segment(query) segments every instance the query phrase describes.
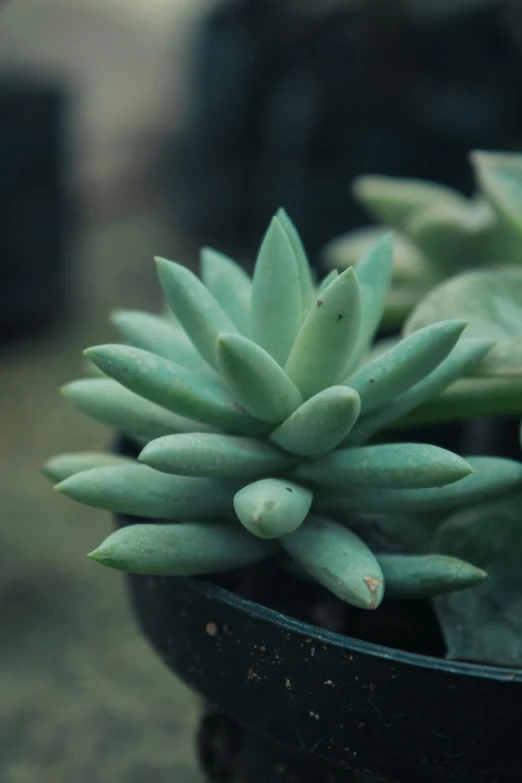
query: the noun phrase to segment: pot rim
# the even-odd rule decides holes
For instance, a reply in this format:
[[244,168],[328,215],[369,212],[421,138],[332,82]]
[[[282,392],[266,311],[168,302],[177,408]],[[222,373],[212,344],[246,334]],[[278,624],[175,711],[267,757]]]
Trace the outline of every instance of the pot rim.
[[470,678],[479,678],[493,681],[522,683],[522,670],[464,661],[454,661],[388,647],[365,641],[338,632],[330,631],[304,621],[298,620],[240,596],[203,578],[197,579],[190,577],[169,577],[183,580],[192,589],[201,593],[210,600],[217,600],[252,616],[272,623],[290,632],[313,637],[325,644],[369,656],[424,669],[437,670]]

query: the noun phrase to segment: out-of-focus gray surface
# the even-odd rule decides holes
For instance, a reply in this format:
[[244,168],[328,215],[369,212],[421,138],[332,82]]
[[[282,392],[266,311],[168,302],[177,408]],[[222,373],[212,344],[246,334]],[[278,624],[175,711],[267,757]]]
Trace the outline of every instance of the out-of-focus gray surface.
[[111,530],[110,515],[78,505],[57,494],[38,471],[45,458],[62,451],[104,447],[109,433],[71,408],[59,395],[58,386],[83,374],[81,350],[86,346],[116,339],[106,319],[106,311],[115,306],[153,308],[160,302],[152,254],[169,255],[174,244],[184,256],[183,244],[171,239],[152,217],[139,215],[128,219],[90,224],[80,230],[72,253],[72,265],[78,292],[74,321],[50,334],[0,351],[0,607],[1,629],[0,656],[0,781],[9,783],[201,783],[193,752],[193,735],[198,713],[197,699],[170,674],[139,634],[126,599],[122,575],[99,567],[85,557]]

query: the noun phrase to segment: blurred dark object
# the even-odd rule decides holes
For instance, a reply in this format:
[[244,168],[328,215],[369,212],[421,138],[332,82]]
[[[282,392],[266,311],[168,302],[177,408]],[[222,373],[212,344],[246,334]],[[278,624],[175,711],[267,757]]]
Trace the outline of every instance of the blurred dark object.
[[66,277],[65,272],[66,238],[69,214],[64,182],[66,165],[65,130],[67,100],[64,91],[58,86],[17,78],[12,79],[4,75],[0,80],[0,339],[4,341],[30,334],[53,323],[63,315],[66,304]]
[[469,194],[473,186],[466,157],[470,148],[518,149],[522,136],[522,51],[512,26],[508,23],[503,2],[466,4],[466,12],[439,17],[436,24],[422,24],[397,10],[401,4],[378,1],[345,5],[348,10],[312,15],[290,13],[286,4],[246,0],[222,6],[211,13],[202,24],[193,85],[193,101],[184,133],[164,173],[187,228],[197,238],[226,250],[253,251],[272,213],[283,204],[299,228],[313,256],[326,240],[369,220],[348,194],[350,180],[361,173],[413,176],[449,184]]

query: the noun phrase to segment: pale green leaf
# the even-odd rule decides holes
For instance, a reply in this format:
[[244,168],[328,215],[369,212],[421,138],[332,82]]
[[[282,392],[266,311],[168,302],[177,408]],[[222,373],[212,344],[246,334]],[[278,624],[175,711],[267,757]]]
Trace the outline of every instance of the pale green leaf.
[[497,376],[507,376],[522,375],[522,270],[484,270],[464,273],[451,278],[438,285],[421,300],[405,325],[405,332],[412,333],[425,326],[447,318],[462,318],[469,321],[466,337],[491,339],[499,344],[492,348],[484,362],[475,368],[474,375]]
[[458,206],[465,200],[454,190],[439,184],[418,179],[412,179],[384,176],[366,175],[355,178],[352,184],[352,192],[354,196],[368,211],[378,221],[394,228],[402,228],[409,217],[420,209],[445,204]]
[[293,465],[296,460],[265,442],[250,438],[232,436],[219,433],[190,433],[163,437],[150,442],[141,453],[139,457],[140,461],[159,471],[181,475],[227,477],[242,479],[248,479],[280,471]]
[[308,400],[302,405],[270,435],[270,440],[287,451],[297,455],[312,457],[327,453],[335,449],[348,434],[356,421],[360,410],[360,402],[358,394],[347,386],[331,386]]
[[213,519],[233,515],[233,497],[237,489],[237,483],[210,478],[200,478],[169,475],[155,470],[145,465],[136,463],[129,465],[100,467],[77,473],[57,485],[56,489],[68,497],[87,505],[117,513],[150,518],[177,520],[192,519]]
[[380,566],[369,548],[352,532],[346,528],[333,522],[320,519],[310,518],[297,531],[283,538],[281,542],[288,555],[303,569],[340,599],[357,607],[365,609],[376,609],[382,601],[384,589],[384,580]]
[[87,452],[74,452],[58,455],[48,460],[43,466],[42,471],[45,476],[54,482],[60,482],[77,473],[97,467],[129,464],[130,460],[128,458],[103,452],[89,451]]
[[[262,347],[281,365],[286,361],[301,322],[302,314],[300,279],[300,271],[292,245],[278,218],[274,217],[260,247],[254,272],[252,289],[250,335],[253,341]],[[233,330],[222,328],[220,332],[228,332]]]
[[274,478],[267,478],[250,484],[239,491],[234,498],[234,505],[237,516],[246,529],[256,536],[263,538],[279,538],[295,531],[302,523],[306,517],[310,508],[312,500],[312,495],[311,491],[293,482]]
[[217,356],[219,369],[226,384],[236,399],[246,411],[262,421],[278,424],[289,416],[302,402],[302,397],[299,391],[276,361],[262,348],[246,338],[232,334],[220,334],[217,344]]
[[499,496],[522,487],[522,463],[497,457],[472,457],[466,458],[474,473],[448,486],[424,489],[373,489],[347,490],[343,493],[336,494],[329,488],[314,489],[314,509],[319,513],[343,519],[354,510],[391,513],[402,512],[411,513],[416,511],[435,512],[455,509]]
[[178,318],[183,328],[197,350],[210,365],[216,368],[215,345],[217,337],[220,332],[235,332],[236,328],[216,300],[201,281],[186,267],[164,259],[156,258],[158,274],[162,289],[170,307]]
[[386,233],[371,247],[359,261],[355,267],[355,275],[359,285],[361,309],[361,316],[358,339],[355,349],[352,354],[344,369],[344,376],[356,368],[368,350],[381,321],[389,292],[393,267],[393,238],[391,233]]
[[386,598],[403,599],[418,599],[466,589],[475,586],[488,578],[486,572],[460,559],[437,554],[417,556],[408,555],[384,554],[376,556],[384,576]]
[[201,273],[203,282],[227,315],[241,333],[247,335],[250,327],[250,309],[252,282],[249,276],[237,263],[227,256],[210,248],[206,247],[201,250]]
[[141,443],[166,435],[181,432],[205,431],[209,429],[206,425],[171,412],[128,390],[112,379],[106,378],[83,379],[71,382],[62,388],[63,395],[78,409],[93,419],[118,431],[129,435]]
[[510,233],[512,241],[519,247],[522,236],[522,157],[521,153],[489,152],[475,151],[471,156],[474,171],[482,191],[493,207],[504,231]]
[[192,576],[216,573],[250,565],[269,556],[273,548],[273,544],[255,538],[236,526],[225,523],[186,522],[177,524],[136,524],[121,528],[108,537],[89,557],[103,565],[116,569],[137,574],[171,576]]
[[[333,269],[329,274],[324,277],[320,284],[318,288],[317,294],[320,295],[330,284],[332,282],[338,277],[339,273],[337,269]],[[304,314],[307,315],[308,313]]]
[[491,347],[492,342],[488,340],[471,339],[460,341],[445,360],[431,373],[424,379],[407,391],[399,395],[386,405],[366,415],[361,416],[346,440],[347,445],[354,446],[365,442],[379,430],[391,424],[425,403],[435,398],[448,387],[466,373],[479,362]]
[[359,287],[352,268],[348,269],[336,278],[316,301],[299,332],[285,367],[285,371],[301,392],[306,400],[338,381],[357,343],[359,326],[361,318]]
[[284,209],[280,208],[277,213],[277,217],[286,233],[293,249],[299,270],[299,283],[301,295],[301,303],[302,317],[304,318],[313,304],[314,296],[314,285],[311,272],[311,268],[308,259],[304,246],[298,231],[293,222]]
[[253,434],[259,430],[259,423],[242,410],[227,389],[211,379],[199,375],[174,363],[145,351],[130,346],[114,345],[106,345],[87,349],[86,355],[108,375],[136,394],[179,414],[234,433],[245,434]]
[[431,325],[405,338],[370,363],[365,365],[346,379],[347,385],[355,389],[360,394],[362,411],[365,414],[389,401],[394,397],[404,392],[422,380],[444,360],[455,346],[466,325],[464,321],[453,320]]
[[[332,240],[323,248],[322,255],[325,265],[330,268],[343,269],[356,265],[389,230],[380,226],[370,226],[353,230]],[[428,281],[435,279],[436,275],[429,262],[420,249],[405,235],[400,232],[393,232],[393,279],[396,283],[421,285],[425,288]]]
[[434,545],[438,550],[470,561],[487,572],[489,577],[487,582],[470,591],[437,599],[435,606],[442,627],[450,658],[515,668],[522,668],[522,494],[520,490],[516,493],[487,503],[478,504],[454,514],[439,528]]
[[121,310],[113,313],[111,317],[112,322],[129,344],[158,355],[198,372],[213,372],[209,366],[197,351],[183,330],[170,323],[163,317],[136,310]]
[[305,462],[295,470],[293,475],[300,481],[309,481],[349,490],[354,487],[408,489],[440,487],[454,483],[474,472],[469,464],[459,456],[437,446],[413,443],[397,443],[338,450],[312,461]]

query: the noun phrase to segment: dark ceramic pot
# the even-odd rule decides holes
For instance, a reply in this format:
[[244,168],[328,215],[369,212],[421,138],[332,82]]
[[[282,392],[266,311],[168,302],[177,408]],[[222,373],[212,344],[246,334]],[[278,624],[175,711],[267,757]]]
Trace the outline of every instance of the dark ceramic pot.
[[[375,614],[346,607],[324,591],[266,565],[205,580],[130,575],[128,579],[133,607],[142,631],[171,670],[213,706],[204,717],[198,740],[203,765],[212,780],[221,783],[380,783],[519,783],[522,778],[522,752],[519,746],[519,718],[522,695],[522,672],[443,660],[443,644],[429,603],[388,601]],[[117,516],[117,526],[135,524],[137,518]],[[129,444],[119,443],[119,452],[132,453]]]

